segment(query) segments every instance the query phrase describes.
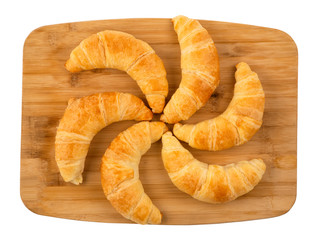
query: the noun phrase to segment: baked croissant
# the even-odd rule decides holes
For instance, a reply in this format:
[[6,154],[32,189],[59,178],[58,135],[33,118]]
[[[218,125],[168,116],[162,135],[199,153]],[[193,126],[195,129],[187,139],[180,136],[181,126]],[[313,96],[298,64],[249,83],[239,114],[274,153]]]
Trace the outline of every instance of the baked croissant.
[[102,158],[101,173],[101,181],[104,193],[107,198],[117,211],[126,218],[141,224],[160,224],[162,216],[159,210],[152,202],[144,190],[140,180],[138,167],[141,156],[147,152],[153,143],[159,140],[164,132],[169,130],[163,122],[141,122],[134,125],[122,132],[113,140]]
[[70,54],[70,58],[65,65],[66,69],[71,72],[78,72],[84,70],[89,70],[99,68],[114,68],[124,71],[128,74],[135,80],[142,91],[145,95],[149,105],[154,113],[161,113],[165,104],[165,98],[168,93],[168,83],[166,77],[166,71],[162,61],[150,46],[144,41],[137,39],[133,36],[123,32],[106,30],[92,35],[81,42]]
[[173,19],[174,28],[177,34],[181,52],[181,59],[182,79],[180,85],[167,104],[164,109],[164,113],[161,117],[161,121],[169,123],[176,123],[182,120],[186,120],[192,116],[197,110],[204,106],[218,85],[219,83],[219,60],[217,50],[213,41],[207,30],[203,28],[197,20],[190,19],[184,16],[178,16]]
[[247,63],[242,62],[236,65],[237,70],[235,74],[236,81],[233,98],[225,112],[215,118],[203,121],[196,124],[187,124],[183,125],[179,123],[175,124],[173,131],[175,136],[179,139],[188,143],[191,147],[199,149],[215,151],[229,148],[233,146],[241,145],[251,139],[261,126],[264,109],[265,99],[265,95],[257,74],[251,70]]
[[248,161],[241,161],[235,164],[231,164],[223,166],[217,165],[211,165],[201,162],[194,158],[190,152],[182,146],[180,142],[173,136],[171,132],[167,132],[162,137],[163,148],[162,149],[162,157],[165,168],[167,171],[171,180],[176,187],[182,191],[190,195],[194,198],[198,200],[210,203],[221,203],[231,201],[251,191],[260,181],[266,169],[266,166],[262,159],[255,159]]
[[97,132],[106,126],[114,122],[125,120],[151,120],[153,115],[151,111],[144,104],[141,99],[133,95],[124,93],[113,92],[109,93],[103,93],[95,94],[77,99],[70,99],[67,107],[57,129],[55,144],[55,158],[61,174],[65,182],[69,182],[79,185],[82,181],[82,173],[84,169],[85,160],[89,147],[91,141]]

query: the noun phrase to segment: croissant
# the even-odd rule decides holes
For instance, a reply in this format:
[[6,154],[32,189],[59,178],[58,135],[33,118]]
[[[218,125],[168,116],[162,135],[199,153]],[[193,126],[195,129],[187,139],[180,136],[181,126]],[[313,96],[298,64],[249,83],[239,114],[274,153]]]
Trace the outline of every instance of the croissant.
[[153,115],[151,111],[144,104],[139,98],[130,94],[114,92],[109,93],[103,93],[95,94],[77,99],[70,99],[67,107],[57,129],[55,144],[55,158],[61,174],[65,182],[70,182],[76,184],[82,183],[82,175],[85,160],[89,147],[91,141],[97,132],[106,126],[114,122],[125,120],[151,120]]
[[241,161],[235,164],[231,164],[223,166],[217,165],[211,165],[201,162],[194,158],[190,152],[182,146],[180,142],[173,136],[171,132],[167,132],[162,137],[163,148],[162,149],[162,157],[164,165],[172,182],[177,188],[198,200],[210,203],[222,203],[231,201],[251,191],[260,181],[266,169],[266,166],[262,159],[255,159],[248,161]]
[[134,125],[122,132],[113,140],[102,158],[101,173],[101,181],[104,193],[107,198],[115,209],[126,218],[141,224],[160,224],[162,216],[159,210],[152,202],[144,190],[140,180],[138,167],[141,156],[147,152],[153,143],[159,140],[164,132],[169,130],[163,122],[141,122]]
[[123,32],[106,30],[92,35],[81,42],[70,54],[70,58],[65,65],[66,69],[71,72],[78,72],[84,70],[89,70],[99,68],[114,68],[124,71],[128,74],[135,80],[142,91],[145,95],[149,105],[154,113],[161,113],[165,104],[165,98],[168,93],[168,83],[166,77],[166,71],[162,61],[150,46],[144,41],[137,39],[133,36]]
[[169,123],[176,123],[182,120],[186,120],[192,116],[197,110],[204,106],[218,85],[219,83],[219,60],[217,50],[213,41],[207,30],[203,28],[197,20],[190,19],[184,16],[178,16],[173,19],[174,28],[177,34],[181,52],[181,57],[182,79],[180,85],[167,104],[164,110],[160,120]]
[[236,81],[233,98],[225,112],[215,118],[203,121],[196,124],[187,124],[183,125],[179,123],[175,124],[173,131],[175,136],[179,139],[188,143],[191,147],[199,149],[215,151],[229,148],[233,146],[241,145],[251,139],[261,126],[264,109],[265,99],[265,95],[257,74],[251,70],[247,63],[242,62],[236,65],[237,70],[235,74]]

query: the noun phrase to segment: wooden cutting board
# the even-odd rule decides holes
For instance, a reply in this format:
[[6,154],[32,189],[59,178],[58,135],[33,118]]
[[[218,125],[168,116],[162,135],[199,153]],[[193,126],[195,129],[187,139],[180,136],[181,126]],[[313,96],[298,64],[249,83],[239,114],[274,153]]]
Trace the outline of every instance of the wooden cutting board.
[[[54,140],[57,125],[66,107],[68,99],[72,97],[80,97],[99,92],[110,91],[118,91],[132,93],[145,101],[144,96],[135,82],[126,73],[111,69],[87,71],[73,74],[66,71],[64,64],[73,48],[90,35],[103,30],[109,29],[127,32],[149,43],[164,62],[169,83],[169,99],[177,88],[181,78],[179,45],[170,19],[121,19],[98,21],[68,23],[41,27],[33,31],[27,38],[24,45],[23,60],[21,175],[21,198],[27,208],[38,214],[62,218],[102,222],[127,223],[132,222],[119,215],[105,198],[100,183],[100,162],[105,150],[116,135],[136,122],[132,121],[115,123],[107,127],[97,134],[93,140],[86,161],[83,184],[79,186],[64,182],[60,176],[54,157]],[[199,21],[210,33],[217,47],[220,59],[221,79],[220,84],[206,105],[187,121],[191,123],[217,116],[225,110],[233,95],[235,64],[244,60],[258,73],[266,94],[264,122],[261,128],[249,142],[241,146],[217,152],[195,150],[184,144],[198,160],[213,164],[227,164],[254,158],[263,158],[268,168],[262,180],[253,191],[229,203],[214,205],[200,202],[181,192],[172,184],[163,166],[160,153],[162,145],[160,141],[152,145],[151,149],[143,156],[140,165],[140,178],[147,193],[163,214],[162,224],[194,224],[217,223],[275,217],[288,212],[296,200],[297,162],[297,78],[298,59],[297,48],[290,36],[280,30],[239,24],[203,20]],[[159,120],[159,114],[153,118]]]

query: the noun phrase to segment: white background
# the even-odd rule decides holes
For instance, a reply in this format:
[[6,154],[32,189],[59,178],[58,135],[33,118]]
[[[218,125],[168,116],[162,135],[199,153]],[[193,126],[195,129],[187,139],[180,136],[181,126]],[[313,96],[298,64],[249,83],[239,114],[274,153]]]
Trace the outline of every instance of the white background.
[[[1,132],[0,139],[1,143],[0,204],[0,239],[18,239],[23,236],[27,239],[104,239],[129,238],[166,239],[177,238],[210,239],[214,237],[221,239],[275,239],[313,237],[321,239],[336,239],[334,230],[336,209],[335,178],[335,170],[336,164],[335,147],[336,122],[335,118],[336,58],[336,15],[331,1],[255,1],[232,0],[228,1],[197,0],[189,1],[147,1],[143,0],[133,1],[128,0],[90,1],[37,1],[3,1],[0,8],[0,27],[1,105]],[[80,21],[122,18],[147,17],[169,18],[180,14],[195,18],[249,24],[280,29],[290,34],[298,46],[299,56],[298,166],[297,200],[293,208],[285,215],[270,219],[233,223],[190,226],[144,226],[133,224],[111,224],[74,221],[36,215],[25,208],[21,201],[19,192],[21,115],[22,50],[24,41],[30,32],[36,28],[45,25]]]

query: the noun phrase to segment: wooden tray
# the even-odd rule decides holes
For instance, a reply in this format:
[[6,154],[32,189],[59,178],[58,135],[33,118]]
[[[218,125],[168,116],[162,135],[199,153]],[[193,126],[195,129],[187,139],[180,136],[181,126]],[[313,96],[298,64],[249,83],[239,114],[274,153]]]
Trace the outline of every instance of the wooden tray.
[[[136,123],[132,121],[116,123],[107,127],[94,137],[86,161],[83,185],[77,186],[62,181],[54,159],[54,141],[56,128],[70,97],[80,97],[99,92],[110,91],[118,91],[132,93],[145,101],[144,96],[134,81],[126,73],[111,69],[87,71],[75,74],[68,73],[63,66],[71,51],[83,39],[94,33],[108,29],[127,32],[149,43],[164,62],[169,83],[169,99],[178,86],[181,78],[179,45],[170,19],[120,19],[111,20],[69,23],[41,27],[33,31],[25,41],[23,57],[22,123],[21,168],[21,198],[27,208],[38,214],[62,218],[101,222],[128,223],[132,222],[119,215],[105,198],[100,183],[100,164],[101,158],[112,139],[121,131]],[[244,60],[258,73],[266,94],[266,105],[263,125],[254,137],[247,143],[241,146],[217,152],[195,150],[184,144],[196,158],[207,163],[218,164],[226,164],[259,157],[264,159],[267,165],[267,170],[260,184],[251,192],[229,203],[216,205],[200,202],[181,192],[172,184],[163,166],[161,158],[161,142],[155,143],[142,159],[140,166],[140,178],[147,193],[163,214],[162,224],[195,224],[218,223],[274,217],[286,213],[295,202],[297,174],[296,164],[297,148],[297,76],[298,58],[296,45],[289,35],[279,30],[240,24],[202,20],[200,22],[210,33],[217,47],[220,59],[221,83],[206,105],[195,114],[188,122],[195,122],[217,116],[225,110],[233,95],[235,64]],[[160,119],[158,114],[155,119]]]

